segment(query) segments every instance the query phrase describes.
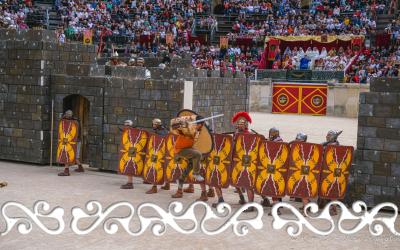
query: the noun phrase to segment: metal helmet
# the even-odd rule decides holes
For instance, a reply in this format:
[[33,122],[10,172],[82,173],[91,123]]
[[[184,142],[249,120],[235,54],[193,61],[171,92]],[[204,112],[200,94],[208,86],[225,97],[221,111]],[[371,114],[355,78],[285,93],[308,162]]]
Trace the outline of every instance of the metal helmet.
[[71,118],[73,115],[73,114],[72,110],[67,110],[65,113],[65,117]]
[[329,130],[326,136],[327,141],[332,142],[336,140],[336,136],[337,132],[333,130]]
[[152,124],[155,125],[159,126],[162,125],[162,121],[160,119],[156,118],[155,117],[152,121]]
[[270,127],[269,134],[269,138],[274,138],[278,136],[279,136],[279,131],[276,127],[272,127],[271,129]]
[[296,135],[296,139],[294,140],[299,141],[306,142],[307,140],[307,135],[304,133],[301,132]]
[[131,120],[125,120],[124,123],[125,126],[133,126],[133,121]]

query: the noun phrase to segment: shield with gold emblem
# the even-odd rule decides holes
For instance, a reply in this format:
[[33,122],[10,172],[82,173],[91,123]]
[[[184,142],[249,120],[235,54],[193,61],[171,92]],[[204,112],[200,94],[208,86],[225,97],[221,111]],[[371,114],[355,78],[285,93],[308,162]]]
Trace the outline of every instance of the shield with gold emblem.
[[323,161],[322,168],[320,188],[319,197],[327,199],[342,199],[345,194],[348,181],[350,167],[352,162],[352,158],[354,150],[354,148],[350,146],[346,146],[328,145],[325,150],[325,156]]
[[231,179],[231,184],[236,187],[242,187],[248,189],[252,189],[255,184],[257,167],[258,163],[258,155],[259,145],[263,137],[257,134],[250,134],[240,133],[235,135],[232,166]]
[[228,135],[220,134],[213,134],[212,136],[214,143],[213,142],[214,147],[208,157],[205,179],[207,185],[220,188],[225,188],[229,187],[230,181],[231,166],[232,160],[232,155],[233,143],[232,136]]
[[149,133],[149,138],[147,146],[146,157],[144,168],[143,175],[144,180],[155,185],[162,185],[164,182],[164,171],[165,153],[166,137],[161,136],[153,133]]
[[119,168],[118,168],[120,173],[125,175],[132,176],[142,176],[144,167],[144,163],[146,152],[146,147],[148,139],[148,132],[144,130],[129,127],[125,127],[122,132],[120,153]]
[[77,145],[79,130],[79,125],[76,120],[68,119],[61,119],[59,123],[58,136],[57,158],[57,162],[61,164],[71,164],[75,163],[77,152]]
[[268,196],[277,197],[281,197],[285,196],[286,179],[288,170],[287,168],[288,166],[289,153],[290,149],[288,143],[263,140],[260,145],[259,152],[259,165],[257,169],[257,175],[255,189],[258,194]]
[[286,194],[292,197],[305,198],[313,198],[318,195],[319,181],[323,156],[323,152],[322,145],[318,144],[299,142],[292,142],[291,145],[291,149],[289,157],[289,164],[288,177],[286,187]]
[[176,157],[174,149],[177,136],[172,134],[168,134],[166,138],[166,142],[165,163],[165,181],[170,183],[171,182],[176,182],[183,173],[187,167],[189,162],[185,159]]

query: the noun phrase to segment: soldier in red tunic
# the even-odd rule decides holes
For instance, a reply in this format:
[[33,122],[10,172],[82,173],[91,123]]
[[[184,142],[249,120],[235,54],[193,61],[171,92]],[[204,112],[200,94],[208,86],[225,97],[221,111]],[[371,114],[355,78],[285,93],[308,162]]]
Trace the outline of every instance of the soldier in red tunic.
[[[75,162],[78,166],[78,168],[74,170],[77,172],[84,172],[84,169],[80,161],[81,147],[81,133],[80,122],[78,118],[73,117],[73,113],[71,110],[67,110],[63,116],[62,119],[72,120],[76,120],[78,125],[77,130],[78,130],[77,135],[78,133],[77,140],[77,146]],[[64,171],[58,174],[58,176],[70,176],[70,174],[69,170],[70,164],[66,164],[64,168]]]
[[[252,121],[252,120],[250,116],[247,112],[238,112],[233,116],[232,121],[232,122],[235,126],[235,130],[234,134],[233,139],[235,139],[236,134],[241,133],[250,133],[248,126]],[[218,202],[217,203],[213,203],[212,206],[215,207],[220,203],[224,202],[224,200],[221,188],[215,188],[216,193],[218,198]],[[246,203],[243,193],[243,192],[240,188],[236,188],[235,193],[236,191],[239,195],[239,204],[241,204],[242,205]],[[252,196],[254,200],[254,194]],[[250,196],[251,198],[251,193]]]

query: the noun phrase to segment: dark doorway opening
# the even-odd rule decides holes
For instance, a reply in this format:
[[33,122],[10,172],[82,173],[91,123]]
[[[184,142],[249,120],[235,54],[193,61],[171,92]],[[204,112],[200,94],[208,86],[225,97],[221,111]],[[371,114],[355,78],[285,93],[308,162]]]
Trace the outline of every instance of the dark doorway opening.
[[79,120],[81,132],[80,135],[81,146],[81,150],[80,154],[81,162],[83,163],[87,162],[88,152],[88,135],[89,127],[88,123],[89,119],[89,113],[90,103],[88,99],[80,95],[75,94],[67,96],[63,100],[63,113],[68,110],[72,110],[74,117]]

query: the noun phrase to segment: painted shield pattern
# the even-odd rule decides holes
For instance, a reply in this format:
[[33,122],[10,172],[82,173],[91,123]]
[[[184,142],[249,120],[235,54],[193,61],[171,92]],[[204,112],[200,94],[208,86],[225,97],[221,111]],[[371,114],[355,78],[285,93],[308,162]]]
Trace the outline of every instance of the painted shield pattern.
[[76,120],[65,119],[61,119],[59,123],[58,134],[57,160],[58,163],[65,164],[70,164],[75,163],[77,152],[77,148],[78,132],[79,126]]
[[288,143],[263,140],[260,145],[259,152],[259,165],[257,169],[257,175],[255,189],[257,193],[262,195],[276,197],[281,197],[285,196],[286,178],[287,180],[289,152],[290,150]]
[[186,160],[182,158],[175,157],[174,148],[175,143],[177,138],[177,136],[172,134],[168,134],[166,138],[166,143],[165,164],[165,181],[168,182],[176,182],[177,179],[182,175],[183,171],[187,168],[188,164],[187,160]]
[[232,171],[231,176],[231,184],[236,187],[243,187],[249,189],[254,187],[256,178],[256,174],[258,162],[258,155],[259,145],[263,137],[259,135],[255,134],[242,134],[240,133],[235,136],[233,155]]
[[233,143],[232,136],[228,135],[218,134],[213,134],[212,136],[214,141],[213,145],[214,145],[213,149],[208,157],[206,172],[206,183],[210,186],[221,188],[225,188],[229,187],[230,181],[231,165],[232,159],[232,155]]
[[144,165],[144,160],[146,153],[146,147],[148,139],[148,132],[146,131],[135,128],[125,127],[122,132],[121,143],[120,155],[119,166],[119,171],[121,174],[133,176],[142,176]]
[[309,198],[315,198],[318,194],[318,188],[321,169],[321,165],[323,156],[323,152],[322,145],[318,144],[298,142],[292,142],[291,146],[287,184],[286,190],[286,194],[292,197]]
[[325,156],[323,161],[321,177],[320,191],[319,195],[321,198],[332,199],[342,199],[345,194],[348,181],[349,173],[350,166],[351,166],[354,148],[350,146],[344,146],[328,145],[325,150]]
[[143,176],[144,180],[153,184],[158,185],[162,185],[164,182],[164,173],[165,151],[165,145],[166,137],[161,136],[153,133],[149,133],[149,141],[148,139],[146,158],[144,167]]

